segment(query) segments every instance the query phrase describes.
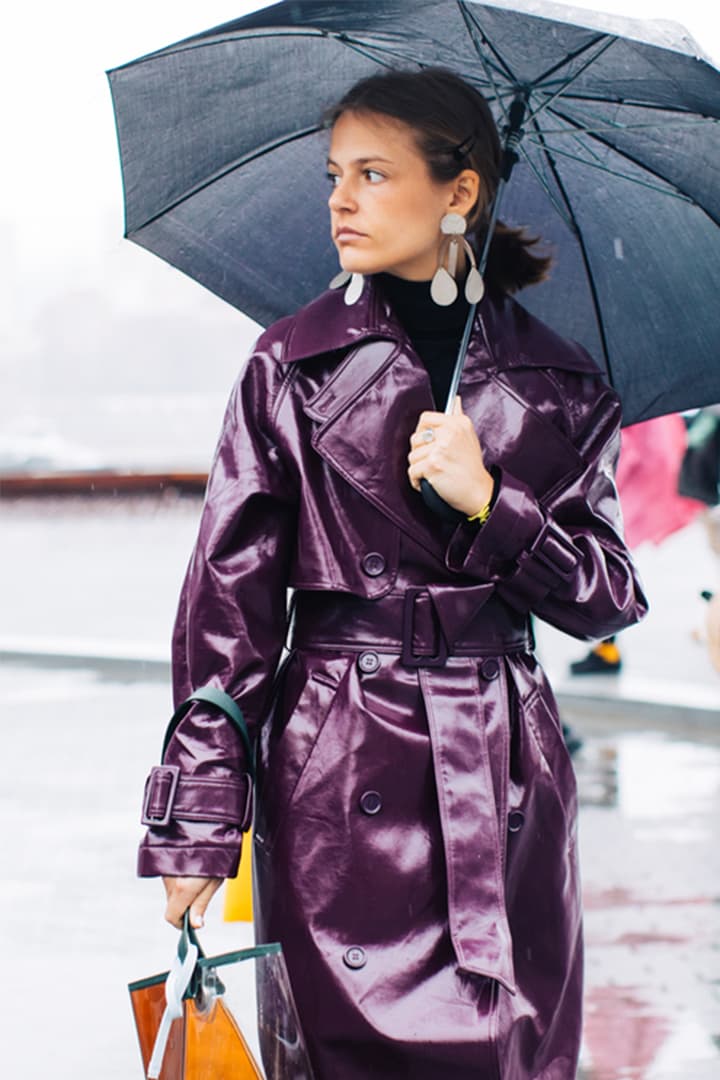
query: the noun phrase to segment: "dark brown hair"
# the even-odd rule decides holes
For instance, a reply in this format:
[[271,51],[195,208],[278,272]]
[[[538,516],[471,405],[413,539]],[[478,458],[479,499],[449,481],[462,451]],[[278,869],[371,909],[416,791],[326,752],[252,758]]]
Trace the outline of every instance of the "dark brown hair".
[[[331,127],[344,112],[381,114],[403,122],[413,130],[419,149],[426,161],[432,178],[441,183],[454,179],[466,168],[479,173],[482,195],[468,218],[470,240],[478,253],[482,250],[487,231],[490,210],[500,176],[502,149],[495,122],[487,102],[480,92],[452,71],[436,66],[417,71],[393,70],[369,77],[357,83],[325,115],[326,126]],[[550,257],[534,254],[531,250],[540,239],[530,236],[521,228],[512,228],[498,221],[491,243],[485,277],[490,288],[512,292],[545,279],[551,263]]]

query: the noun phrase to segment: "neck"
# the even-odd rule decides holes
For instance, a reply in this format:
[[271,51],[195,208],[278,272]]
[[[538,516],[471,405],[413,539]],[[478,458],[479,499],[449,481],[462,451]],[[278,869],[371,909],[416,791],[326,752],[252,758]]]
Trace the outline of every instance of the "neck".
[[454,336],[456,332],[461,332],[465,322],[469,306],[463,295],[463,280],[458,280],[458,296],[452,305],[441,307],[433,301],[430,292],[430,280],[418,281],[411,281],[389,273],[381,273],[376,275],[377,284],[410,336],[414,338],[418,335],[435,337]]

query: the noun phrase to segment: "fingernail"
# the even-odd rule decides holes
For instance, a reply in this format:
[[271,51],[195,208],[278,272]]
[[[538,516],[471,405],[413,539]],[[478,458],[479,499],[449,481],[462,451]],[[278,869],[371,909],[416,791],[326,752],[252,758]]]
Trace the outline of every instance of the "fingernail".
[[195,928],[202,928],[204,925],[204,918],[200,915],[194,915],[192,918],[192,923]]

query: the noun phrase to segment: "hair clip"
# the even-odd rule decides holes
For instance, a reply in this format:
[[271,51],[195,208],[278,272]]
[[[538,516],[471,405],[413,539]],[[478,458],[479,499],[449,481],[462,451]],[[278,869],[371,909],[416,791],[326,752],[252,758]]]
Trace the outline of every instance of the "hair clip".
[[475,143],[475,135],[471,133],[468,137],[452,149],[451,153],[456,161],[461,162],[466,158],[473,148]]

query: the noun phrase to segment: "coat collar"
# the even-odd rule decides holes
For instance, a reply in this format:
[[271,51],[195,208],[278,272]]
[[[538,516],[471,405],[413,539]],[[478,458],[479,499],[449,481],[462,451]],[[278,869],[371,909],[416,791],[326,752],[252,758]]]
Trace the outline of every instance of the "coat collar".
[[363,291],[356,304],[346,305],[344,301],[344,289],[328,290],[296,313],[290,333],[286,341],[282,360],[288,363],[331,352],[353,348],[365,340],[382,339],[401,341],[407,339],[404,330],[370,276],[365,281]]
[[[478,307],[478,316],[468,352],[464,376],[469,376],[480,351],[484,371],[516,367],[558,368],[600,375],[598,367],[581,346],[561,337],[509,296],[492,297],[487,293]],[[384,339],[412,348],[405,331],[371,276],[367,277],[360,299],[353,305],[344,304],[344,289],[326,291],[292,316],[290,331],[284,343],[281,362],[290,363],[327,353],[352,349],[364,341]]]

